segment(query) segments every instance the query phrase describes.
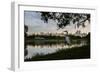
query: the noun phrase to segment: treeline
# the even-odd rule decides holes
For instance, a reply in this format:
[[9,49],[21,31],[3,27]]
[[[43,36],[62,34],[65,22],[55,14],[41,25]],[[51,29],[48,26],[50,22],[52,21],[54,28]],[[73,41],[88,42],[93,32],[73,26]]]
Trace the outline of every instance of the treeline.
[[[65,37],[67,36],[61,36],[49,35],[27,35],[25,32],[25,39],[28,40],[39,40],[37,39],[42,40],[44,39],[45,40],[65,40]],[[71,40],[83,39],[87,39],[87,40],[90,44],[90,33],[87,34],[89,35],[82,37],[69,34],[71,35],[67,35],[69,36]]]
[[38,38],[47,40],[50,39],[55,39],[64,40],[64,36],[60,36],[48,35],[30,35],[25,38],[27,39],[37,39]]

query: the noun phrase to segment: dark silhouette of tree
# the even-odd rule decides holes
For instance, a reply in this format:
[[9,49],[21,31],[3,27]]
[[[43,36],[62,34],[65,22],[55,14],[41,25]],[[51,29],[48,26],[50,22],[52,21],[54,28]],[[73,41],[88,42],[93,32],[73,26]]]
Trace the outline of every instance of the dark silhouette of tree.
[[28,32],[28,26],[26,25],[24,25],[24,40],[25,40],[24,43],[25,41],[24,46],[24,55],[25,57],[28,53],[27,48],[26,50],[27,44],[25,39],[28,38],[27,37],[27,33],[25,32]]
[[24,25],[24,28],[25,32],[28,32],[28,26],[26,25]]
[[91,41],[90,38],[91,38],[90,35],[91,37],[90,31],[85,38],[86,38],[88,43],[89,45]]
[[25,32],[28,32],[28,26],[26,25],[24,25],[24,33],[25,39],[27,37],[27,33]]
[[63,28],[67,25],[72,24],[70,23],[76,24],[77,27],[81,26],[85,27],[85,22],[88,20],[90,23],[90,14],[87,14],[83,13],[85,14],[81,13],[68,13],[54,12],[41,12],[41,19],[46,23],[48,23],[49,18],[50,19],[55,21],[56,23],[57,21],[58,29]]

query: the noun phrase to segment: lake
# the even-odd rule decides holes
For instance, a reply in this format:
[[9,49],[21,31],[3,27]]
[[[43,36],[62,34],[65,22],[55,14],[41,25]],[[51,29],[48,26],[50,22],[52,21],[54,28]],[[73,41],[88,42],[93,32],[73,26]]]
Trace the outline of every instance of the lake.
[[54,53],[62,49],[70,49],[74,47],[80,47],[86,45],[87,45],[87,40],[73,40],[73,43],[69,45],[63,42],[59,43],[46,43],[43,41],[38,41],[33,43],[33,41],[31,44],[27,44],[25,45],[24,54],[24,56],[25,54],[24,59],[28,59],[33,57],[37,55],[45,55]]

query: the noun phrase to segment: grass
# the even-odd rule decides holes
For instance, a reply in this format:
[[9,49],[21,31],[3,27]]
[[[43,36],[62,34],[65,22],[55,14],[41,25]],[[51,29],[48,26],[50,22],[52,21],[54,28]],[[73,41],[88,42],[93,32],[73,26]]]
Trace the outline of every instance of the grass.
[[86,45],[88,46],[76,47],[68,49],[65,49],[59,50],[56,52],[51,54],[43,55],[38,55],[38,54],[35,56],[31,58],[27,59],[25,59],[26,63],[28,61],[37,61],[50,60],[58,60],[71,59],[83,59],[90,58],[90,45]]

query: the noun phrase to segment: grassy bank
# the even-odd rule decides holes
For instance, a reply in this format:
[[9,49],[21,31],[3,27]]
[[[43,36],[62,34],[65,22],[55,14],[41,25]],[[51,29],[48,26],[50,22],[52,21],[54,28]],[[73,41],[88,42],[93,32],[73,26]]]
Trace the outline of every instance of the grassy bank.
[[88,45],[89,46],[76,47],[69,49],[65,49],[59,50],[56,52],[51,54],[43,55],[38,55],[38,54],[35,56],[29,59],[25,59],[26,63],[28,61],[36,61],[49,60],[58,60],[71,59],[81,59],[90,58],[90,46]]

